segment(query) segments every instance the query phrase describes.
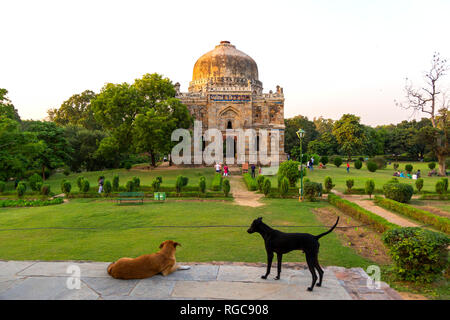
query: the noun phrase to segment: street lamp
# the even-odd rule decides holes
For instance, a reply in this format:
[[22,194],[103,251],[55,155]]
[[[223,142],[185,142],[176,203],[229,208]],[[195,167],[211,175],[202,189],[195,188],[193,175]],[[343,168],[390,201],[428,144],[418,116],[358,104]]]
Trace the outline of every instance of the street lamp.
[[299,129],[296,133],[300,141],[300,175],[301,185],[299,201],[302,201],[303,199],[303,177],[302,160],[302,156],[303,158],[302,151],[302,140],[304,136],[305,132],[303,129]]

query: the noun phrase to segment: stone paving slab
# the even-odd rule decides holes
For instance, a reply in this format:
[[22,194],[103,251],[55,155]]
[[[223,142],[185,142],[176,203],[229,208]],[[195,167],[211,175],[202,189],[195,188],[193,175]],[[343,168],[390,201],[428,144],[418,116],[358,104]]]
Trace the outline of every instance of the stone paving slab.
[[[82,299],[129,300],[174,300],[218,299],[237,300],[243,299],[250,300],[266,299],[271,300],[314,300],[318,299],[341,300],[383,300],[402,299],[398,293],[382,281],[380,289],[367,288],[368,275],[360,268],[326,267],[322,287],[315,287],[313,293],[306,290],[311,284],[311,273],[305,268],[283,267],[280,280],[273,279],[276,275],[276,265],[272,270],[267,280],[261,279],[261,275],[265,274],[266,268],[262,263],[255,266],[242,265],[234,263],[228,264],[183,263],[192,267],[188,270],[181,270],[167,276],[157,275],[148,279],[128,280],[112,279],[105,270],[110,263],[69,261],[53,262],[27,261],[0,261],[0,300],[30,299],[47,300]],[[81,271],[80,277],[81,289],[68,289],[67,284],[68,277],[73,275],[66,272],[69,265],[77,265]]]

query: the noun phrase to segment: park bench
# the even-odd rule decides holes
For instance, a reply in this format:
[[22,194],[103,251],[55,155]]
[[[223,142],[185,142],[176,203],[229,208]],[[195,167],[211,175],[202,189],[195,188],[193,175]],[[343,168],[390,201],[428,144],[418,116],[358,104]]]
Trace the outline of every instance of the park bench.
[[244,163],[243,165],[242,163],[242,174],[247,173],[248,173],[249,165],[248,163]]
[[119,198],[116,199],[119,201],[119,205],[122,201],[131,201],[135,202],[140,201],[143,203],[144,197],[144,193],[142,192],[122,192],[124,193],[119,193]]

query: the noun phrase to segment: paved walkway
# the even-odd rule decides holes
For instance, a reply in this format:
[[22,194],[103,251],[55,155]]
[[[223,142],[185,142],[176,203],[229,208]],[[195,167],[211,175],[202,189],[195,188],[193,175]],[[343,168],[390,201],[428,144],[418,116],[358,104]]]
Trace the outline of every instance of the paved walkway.
[[[325,267],[323,286],[314,288],[313,293],[306,290],[311,281],[311,274],[303,266],[289,267],[289,263],[283,268],[280,281],[273,280],[274,273],[269,276],[270,280],[264,280],[259,277],[265,272],[264,264],[247,265],[240,263],[209,264],[205,263],[182,263],[191,266],[190,270],[178,271],[166,277],[159,275],[146,279],[138,280],[119,280],[111,278],[105,270],[110,263],[94,262],[73,262],[69,261],[57,262],[27,261],[0,261],[0,300],[26,300],[30,299],[47,300],[118,300],[162,299],[167,300],[194,299],[261,300],[319,300],[323,299],[342,300],[402,300],[401,296],[382,281],[380,289],[371,289],[367,287],[367,275],[362,268],[347,269],[340,267]],[[72,281],[69,277],[76,275],[67,271],[70,266],[79,267],[80,277]],[[79,278],[79,289],[69,289],[68,285],[76,285]]]
[[367,196],[355,195],[347,195],[340,192],[334,189],[332,191],[337,195],[360,206],[365,209],[384,218],[388,221],[402,227],[417,227],[421,225],[412,221],[402,217],[383,208],[376,205],[373,201],[369,200],[362,200],[367,198]]

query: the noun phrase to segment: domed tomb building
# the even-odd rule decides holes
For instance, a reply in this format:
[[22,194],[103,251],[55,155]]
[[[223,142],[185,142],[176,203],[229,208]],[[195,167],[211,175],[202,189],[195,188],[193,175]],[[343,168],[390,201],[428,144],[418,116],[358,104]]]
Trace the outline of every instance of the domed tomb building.
[[[180,92],[180,84],[176,83],[177,98],[186,105],[195,119],[202,122],[202,128],[203,132],[209,128],[218,128],[222,133],[225,140],[226,129],[253,129],[258,133],[260,129],[268,130],[267,143],[268,155],[278,153],[280,163],[286,159],[286,155],[284,151],[284,97],[282,88],[277,86],[275,92],[263,93],[263,85],[258,76],[258,68],[256,63],[251,57],[239,50],[227,41],[222,41],[214,49],[201,56],[194,65],[193,74],[187,93]],[[272,130],[276,130],[279,134],[278,150],[271,150],[270,136]],[[256,140],[256,148],[259,152],[261,134]],[[248,152],[249,148],[247,140],[246,148],[246,162],[249,162]],[[234,146],[235,158],[237,148]],[[226,146],[230,146],[227,141]]]

